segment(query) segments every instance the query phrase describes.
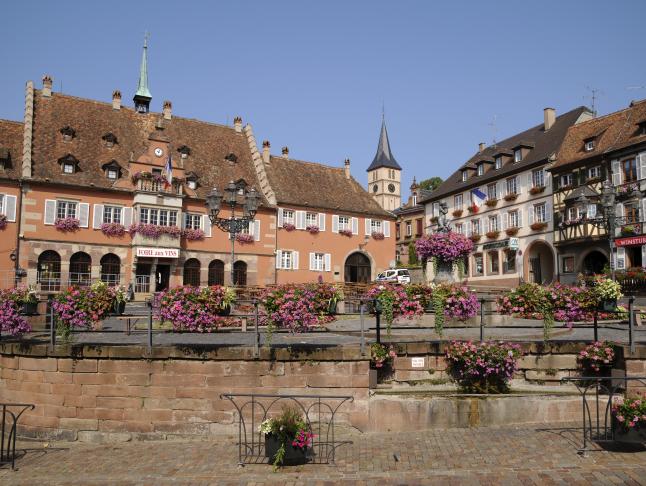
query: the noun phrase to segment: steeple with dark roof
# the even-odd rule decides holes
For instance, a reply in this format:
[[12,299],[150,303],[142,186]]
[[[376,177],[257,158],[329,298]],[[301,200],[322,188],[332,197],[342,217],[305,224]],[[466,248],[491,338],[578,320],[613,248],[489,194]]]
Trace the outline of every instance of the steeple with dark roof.
[[383,167],[402,170],[392,154],[390,146],[385,122],[385,118],[382,113],[382,123],[380,137],[377,152],[372,162],[366,171],[371,171]]
[[146,113],[149,111],[149,107],[152,97],[148,87],[147,58],[147,39],[148,35],[146,34],[144,42],[138,85],[138,87],[133,99],[135,106],[135,110],[140,113]]

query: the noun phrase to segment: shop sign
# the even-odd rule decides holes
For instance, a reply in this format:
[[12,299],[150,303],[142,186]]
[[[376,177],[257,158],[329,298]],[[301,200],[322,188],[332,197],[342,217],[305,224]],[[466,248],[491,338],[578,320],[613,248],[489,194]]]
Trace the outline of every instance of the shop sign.
[[179,249],[158,248],[154,248],[138,247],[136,250],[136,256],[139,257],[165,258],[179,258]]
[[509,246],[509,239],[504,240],[485,243],[482,246],[483,251],[492,250],[490,249],[504,248]]
[[519,239],[515,237],[513,238],[509,238],[509,249],[515,250],[519,249]]
[[631,246],[638,246],[646,244],[646,236],[635,236],[637,237],[632,237],[620,238],[616,239],[615,242],[616,246],[620,247]]

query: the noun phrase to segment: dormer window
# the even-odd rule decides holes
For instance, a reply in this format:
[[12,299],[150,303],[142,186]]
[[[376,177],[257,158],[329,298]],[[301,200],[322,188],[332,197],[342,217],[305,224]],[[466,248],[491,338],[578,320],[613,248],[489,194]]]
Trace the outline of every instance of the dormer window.
[[105,134],[104,134],[102,138],[102,140],[104,140],[106,147],[110,148],[114,146],[117,142],[117,138],[113,133],[109,132]]
[[107,178],[111,180],[115,180],[118,179],[118,171],[113,169],[108,169],[107,174]]
[[188,172],[186,175],[186,184],[188,188],[193,190],[197,189],[198,184],[197,182],[198,178],[196,174],[193,172]]
[[478,163],[477,166],[477,174],[478,176],[482,176],[484,173],[484,163]]
[[462,182],[466,182],[468,177],[468,175],[467,170],[463,170],[462,173]]
[[638,124],[638,126],[637,135],[639,136],[646,135],[646,121],[643,121]]
[[0,169],[7,169],[10,165],[10,153],[8,148],[6,148],[0,147]]
[[186,145],[182,145],[177,149],[178,151],[181,155],[180,155],[182,159],[186,159],[191,153],[191,149],[187,146]]
[[[230,153],[223,158],[231,163],[236,163],[238,159],[236,155],[234,153]],[[376,172],[375,175],[376,177]]]
[[61,166],[62,173],[67,174],[73,174],[77,172],[79,163],[77,159],[71,154],[67,154],[67,155],[63,157],[58,161]]
[[63,173],[68,174],[72,174],[75,172],[75,168],[74,164],[68,162],[64,162],[66,163],[63,163]]
[[187,183],[188,188],[194,190],[197,188],[197,182],[194,180],[188,180]]
[[119,179],[121,176],[121,166],[114,160],[113,160],[101,166],[104,171],[106,178],[113,181]]
[[70,141],[74,138],[75,134],[75,130],[68,125],[60,129],[60,132],[63,136],[63,140],[66,141]]
[[496,156],[495,159],[494,164],[495,162],[495,170],[498,170],[502,168],[502,156]]
[[584,144],[584,148],[586,152],[589,152],[594,150],[595,146],[595,142],[594,138],[590,139],[587,139]]
[[518,148],[514,150],[514,162],[519,162],[521,161],[523,157],[522,154],[522,149],[520,148]]

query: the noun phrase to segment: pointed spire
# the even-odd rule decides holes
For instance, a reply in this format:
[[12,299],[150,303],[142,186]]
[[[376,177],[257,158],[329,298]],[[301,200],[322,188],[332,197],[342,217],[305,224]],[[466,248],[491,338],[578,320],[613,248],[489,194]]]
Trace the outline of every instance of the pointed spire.
[[401,170],[401,168],[392,154],[390,147],[386,126],[384,113],[382,108],[382,123],[380,137],[377,152],[372,162],[366,171],[371,171],[381,167],[384,167]]
[[138,87],[134,97],[135,107],[136,111],[144,113],[148,112],[150,101],[152,97],[148,87],[147,56],[147,42],[149,35],[147,32],[144,37],[144,42],[139,76]]

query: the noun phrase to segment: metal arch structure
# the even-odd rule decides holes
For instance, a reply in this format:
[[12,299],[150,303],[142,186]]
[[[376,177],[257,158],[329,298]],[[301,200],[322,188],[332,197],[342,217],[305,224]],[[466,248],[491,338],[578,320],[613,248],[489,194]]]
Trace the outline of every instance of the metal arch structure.
[[[24,411],[36,409],[34,404],[24,404],[0,403],[2,410],[2,416],[0,442],[0,466],[7,464],[11,464],[11,468],[15,470],[16,446],[17,424]],[[12,407],[19,410],[17,412],[11,411]]]

